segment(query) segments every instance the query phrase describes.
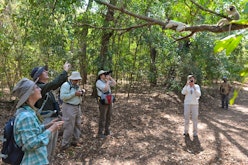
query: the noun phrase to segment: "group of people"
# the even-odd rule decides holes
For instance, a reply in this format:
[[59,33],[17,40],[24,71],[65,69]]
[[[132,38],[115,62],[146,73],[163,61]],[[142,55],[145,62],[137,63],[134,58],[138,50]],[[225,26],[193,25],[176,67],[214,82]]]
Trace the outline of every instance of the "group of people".
[[[201,95],[201,90],[199,85],[194,83],[196,83],[196,80],[194,76],[195,75],[188,75],[187,80],[187,81],[181,92],[184,96],[185,94],[184,103],[184,136],[189,136],[189,125],[190,115],[192,116],[193,130],[193,136],[196,137],[198,136],[198,131],[197,127],[198,123],[199,105],[199,99]],[[228,81],[227,82],[227,77],[223,77],[223,81],[219,89],[221,97],[221,107],[224,109],[228,110],[229,100],[229,94],[232,88],[232,87]]]
[[[59,129],[63,128],[63,133],[61,145],[61,150],[65,150],[71,146],[78,146],[80,142],[81,130],[81,120],[82,114],[81,110],[82,96],[86,90],[80,88],[79,82],[82,78],[78,71],[73,71],[68,78],[68,74],[71,67],[69,63],[66,62],[63,66],[63,71],[53,80],[49,82],[48,67],[36,67],[32,70],[30,75],[33,79],[23,78],[17,83],[12,92],[19,100],[16,106],[16,119],[14,125],[14,138],[18,146],[21,146],[25,154],[22,160],[21,164],[26,165],[28,164],[43,165],[53,162],[54,155],[57,144],[58,134]],[[108,104],[101,103],[102,95],[107,95],[111,94],[111,87],[115,86],[116,82],[111,76],[111,71],[99,70],[96,82],[97,96],[97,102],[99,106],[98,138],[104,138],[111,134],[110,127],[112,112],[112,102]],[[200,87],[196,82],[194,75],[188,75],[186,83],[181,92],[185,96],[184,103],[184,135],[189,137],[189,126],[190,116],[192,113],[193,129],[193,135],[194,137],[198,136],[197,123],[198,125],[199,103],[199,99],[201,95],[201,91]],[[228,109],[228,104],[229,100],[228,96],[232,87],[227,81],[227,77],[223,77],[223,82],[220,87],[221,101],[222,108]],[[62,112],[53,92],[52,91],[60,88],[60,98],[62,101]]]
[[[49,82],[48,67],[34,67],[30,75],[32,79],[22,78],[13,89],[12,94],[19,99],[16,106],[16,114],[15,112],[16,119],[14,125],[14,138],[18,146],[22,147],[24,154],[21,164],[24,165],[46,165],[53,162],[55,151],[57,145],[58,133],[59,129],[63,129],[63,133],[61,145],[61,150],[65,150],[71,146],[78,146],[80,142],[81,130],[81,120],[82,114],[81,109],[82,97],[85,91],[86,90],[80,88],[79,82],[82,78],[78,71],[72,71],[70,76],[68,76],[71,65],[66,62],[63,66],[63,71],[53,80]],[[109,129],[112,112],[112,104],[103,105],[98,101],[100,114],[99,121],[99,129],[98,133],[101,138],[111,134]],[[111,93],[110,86],[114,86],[116,83],[108,71],[101,70],[98,74],[98,79],[96,83],[98,96],[104,93]],[[62,106],[59,105],[56,98],[52,92],[60,87],[60,98],[62,101]]]

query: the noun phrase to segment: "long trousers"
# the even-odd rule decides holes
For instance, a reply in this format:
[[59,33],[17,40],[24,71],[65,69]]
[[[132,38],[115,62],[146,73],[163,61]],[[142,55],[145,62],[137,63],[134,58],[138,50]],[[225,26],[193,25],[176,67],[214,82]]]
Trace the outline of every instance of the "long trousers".
[[79,140],[81,133],[81,107],[80,105],[74,106],[76,105],[72,105],[65,103],[62,104],[62,109],[63,117],[62,117],[64,121],[63,128],[64,129],[63,134],[62,142],[61,146],[71,145],[69,144],[72,142],[76,142]]
[[189,126],[190,114],[192,114],[193,128],[193,134],[196,135],[197,135],[198,132],[197,127],[198,121],[199,105],[197,104],[184,104],[184,117],[185,121],[184,126],[184,133],[188,133],[189,129]]
[[98,134],[103,134],[103,131],[105,131],[105,133],[109,133],[110,130],[109,130],[112,114],[112,104],[106,105],[104,105],[100,103],[98,103],[99,105],[99,114],[100,112],[99,121],[99,125]]
[[225,108],[225,106],[227,110],[228,109],[229,101],[229,96],[227,95],[222,94],[221,97],[222,108]]
[[[56,132],[53,132],[49,138],[49,142],[47,146],[48,159],[50,163],[52,162],[54,157],[56,145],[57,145],[58,135],[58,131],[54,131]],[[57,117],[46,117],[48,118],[44,118],[43,124],[46,124],[50,122]]]

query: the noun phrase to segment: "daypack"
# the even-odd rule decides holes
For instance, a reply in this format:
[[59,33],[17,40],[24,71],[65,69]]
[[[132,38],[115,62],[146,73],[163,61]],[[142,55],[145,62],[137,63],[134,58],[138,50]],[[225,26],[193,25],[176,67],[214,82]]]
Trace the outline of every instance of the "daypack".
[[103,93],[100,98],[100,103],[104,105],[107,105],[115,102],[115,98],[112,94],[108,93],[110,94]]
[[[14,165],[19,165],[21,162],[24,155],[24,153],[22,150],[22,148],[17,145],[14,139],[14,124],[16,116],[15,116],[11,118],[5,123],[4,130],[3,138],[2,142],[3,141],[1,153],[2,161],[9,164]],[[19,111],[19,112],[20,113],[22,110]]]

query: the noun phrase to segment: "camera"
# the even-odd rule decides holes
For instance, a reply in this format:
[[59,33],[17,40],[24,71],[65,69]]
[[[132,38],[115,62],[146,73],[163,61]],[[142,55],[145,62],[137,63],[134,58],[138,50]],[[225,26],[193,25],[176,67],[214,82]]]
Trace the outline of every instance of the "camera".
[[108,75],[113,72],[111,71],[113,70],[110,70],[106,72],[105,71],[104,75]]

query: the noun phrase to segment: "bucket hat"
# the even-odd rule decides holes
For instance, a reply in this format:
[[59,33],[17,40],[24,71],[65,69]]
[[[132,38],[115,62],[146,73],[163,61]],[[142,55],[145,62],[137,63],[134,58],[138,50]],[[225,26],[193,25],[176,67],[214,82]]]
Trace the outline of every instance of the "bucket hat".
[[20,80],[13,89],[12,92],[13,95],[19,98],[19,100],[16,106],[16,108],[18,108],[26,102],[29,97],[32,93],[33,89],[34,91],[35,82],[32,81],[26,78],[24,78]]
[[69,79],[72,80],[80,80],[83,78],[79,75],[81,74],[77,71],[73,71],[71,74],[71,76],[69,76]]

